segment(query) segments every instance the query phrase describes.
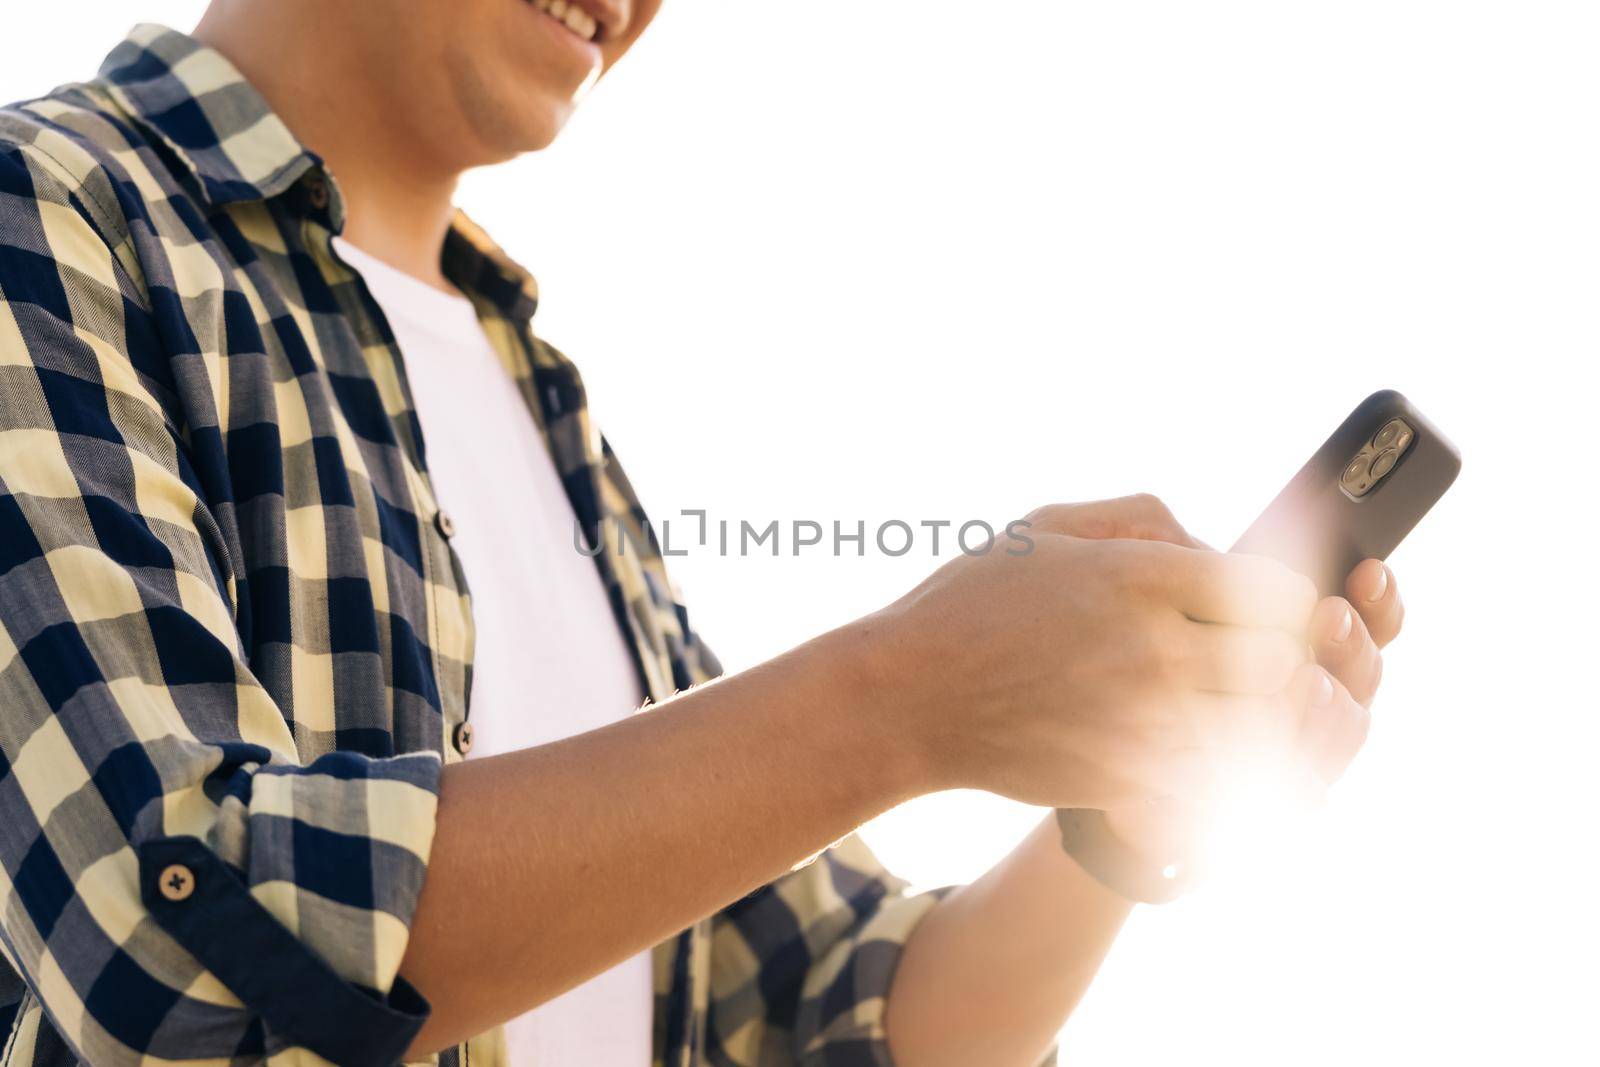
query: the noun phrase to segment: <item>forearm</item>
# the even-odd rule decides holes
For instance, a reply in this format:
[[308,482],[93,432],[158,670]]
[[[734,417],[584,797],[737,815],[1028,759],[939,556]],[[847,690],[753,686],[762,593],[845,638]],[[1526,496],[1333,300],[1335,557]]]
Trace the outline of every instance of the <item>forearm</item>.
[[623,723],[559,743],[450,767],[444,774],[436,839],[402,972],[433,1004],[433,1015],[413,1046],[413,1054],[437,1050],[521,1013],[673,934],[788,870],[880,811],[920,791],[919,768],[884,722],[867,710],[853,633],[838,630],[755,669],[701,687]]
[[924,918],[907,944],[891,988],[886,1028],[897,1067],[936,1067],[982,1063],[1003,1067],[1032,1067],[1039,1062],[1090,983],[1132,906],[1083,872],[1060,847],[1054,819],[1046,819],[1002,862],[972,884],[956,890]]

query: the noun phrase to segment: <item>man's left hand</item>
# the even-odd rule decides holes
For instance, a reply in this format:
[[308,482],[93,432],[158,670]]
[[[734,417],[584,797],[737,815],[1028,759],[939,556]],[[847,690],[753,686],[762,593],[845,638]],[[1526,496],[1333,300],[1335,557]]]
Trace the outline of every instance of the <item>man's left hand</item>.
[[1328,785],[1339,778],[1364,743],[1370,722],[1369,710],[1384,671],[1381,650],[1396,638],[1403,624],[1404,606],[1393,574],[1380,560],[1368,559],[1354,569],[1346,580],[1345,597],[1330,597],[1319,603],[1312,616],[1310,636],[1314,658],[1333,680],[1333,699],[1307,713],[1301,727],[1301,748],[1309,757],[1318,776]]
[[[1290,694],[1314,694],[1289,703],[1303,706],[1299,723],[1292,725],[1289,758],[1304,762],[1308,772],[1301,777],[1316,795],[1339,779],[1364,744],[1370,725],[1370,708],[1383,674],[1382,649],[1399,636],[1405,609],[1393,574],[1381,560],[1369,559],[1357,566],[1347,578],[1344,597],[1327,597],[1315,607],[1307,634],[1314,663],[1306,664],[1291,683]],[[1133,847],[1152,856],[1190,854],[1190,860],[1204,866],[1204,856],[1191,855],[1206,836],[1213,813],[1207,798],[1172,798],[1156,803],[1107,813],[1114,830]]]

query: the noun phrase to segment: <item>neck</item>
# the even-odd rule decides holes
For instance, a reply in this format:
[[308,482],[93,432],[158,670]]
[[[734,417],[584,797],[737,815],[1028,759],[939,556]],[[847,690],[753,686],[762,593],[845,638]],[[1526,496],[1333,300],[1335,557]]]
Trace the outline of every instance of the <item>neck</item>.
[[352,54],[347,42],[360,39],[353,27],[338,26],[340,4],[318,4],[315,13],[296,3],[260,4],[215,0],[193,33],[195,38],[228,58],[261,94],[302,144],[316,152],[336,179],[345,202],[345,238],[369,254],[435,287],[454,292],[440,270],[440,252],[454,212],[453,198],[460,170],[439,162],[426,146],[411,138],[377,89],[383,80],[366,76],[360,54]]

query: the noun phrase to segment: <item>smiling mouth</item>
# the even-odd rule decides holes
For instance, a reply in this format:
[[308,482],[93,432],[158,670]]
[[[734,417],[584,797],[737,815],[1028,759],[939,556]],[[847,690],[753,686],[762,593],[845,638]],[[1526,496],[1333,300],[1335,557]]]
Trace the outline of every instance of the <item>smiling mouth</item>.
[[602,28],[595,18],[578,6],[565,0],[525,0],[532,6],[549,16],[566,29],[586,42],[594,43],[599,40]]

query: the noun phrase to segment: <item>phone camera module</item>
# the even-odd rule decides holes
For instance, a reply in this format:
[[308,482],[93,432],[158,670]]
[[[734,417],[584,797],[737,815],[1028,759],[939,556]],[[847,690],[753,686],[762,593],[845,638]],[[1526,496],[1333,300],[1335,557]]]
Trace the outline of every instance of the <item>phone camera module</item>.
[[1347,496],[1353,499],[1364,497],[1371,492],[1391,474],[1401,458],[1415,441],[1415,431],[1403,418],[1390,418],[1346,466],[1340,478],[1340,487]]

